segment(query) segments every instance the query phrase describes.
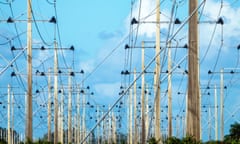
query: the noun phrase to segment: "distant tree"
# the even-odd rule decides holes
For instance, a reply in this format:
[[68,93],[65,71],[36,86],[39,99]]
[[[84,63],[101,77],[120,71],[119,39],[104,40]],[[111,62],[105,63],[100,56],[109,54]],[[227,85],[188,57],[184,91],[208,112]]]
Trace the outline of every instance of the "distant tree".
[[168,137],[165,141],[164,143],[169,144],[178,144],[182,141],[178,138],[173,136],[172,137]]
[[185,137],[181,140],[181,144],[200,144],[203,142],[196,140],[193,136],[189,136],[189,135]]
[[0,139],[0,144],[7,144],[7,143],[4,139]]
[[224,138],[224,142],[227,143],[231,143],[235,144],[236,142],[236,144],[240,143],[240,123],[235,122],[235,123],[230,126],[231,127],[229,131],[229,135],[226,135]]

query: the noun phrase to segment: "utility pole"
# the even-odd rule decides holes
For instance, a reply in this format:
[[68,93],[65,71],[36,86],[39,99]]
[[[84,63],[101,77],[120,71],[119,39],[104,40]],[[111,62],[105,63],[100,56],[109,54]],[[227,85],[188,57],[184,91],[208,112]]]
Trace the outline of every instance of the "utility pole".
[[12,111],[11,109],[12,116],[10,117],[12,117],[11,126],[11,138],[12,144],[15,144],[14,137],[15,137],[14,132],[14,94],[12,91],[11,97],[11,101],[12,109],[11,107]]
[[172,67],[171,54],[171,50],[170,45],[171,47],[171,42],[169,43],[168,52],[168,137],[171,137],[172,135],[172,75],[171,71]]
[[10,85],[8,85],[8,137],[7,135],[8,141],[7,139],[8,143],[11,143],[11,98],[10,89]]
[[[137,90],[136,86],[137,88],[136,80],[134,83],[133,89],[134,87],[134,144],[137,144],[138,143],[137,139],[138,141],[138,132],[137,128],[138,130],[137,125]],[[134,79],[135,81],[136,79],[136,67],[134,70]]]
[[57,48],[57,43],[55,38],[54,43],[54,144],[57,144],[58,142],[58,63]]
[[64,143],[64,91],[62,88],[61,93],[61,109],[60,107],[61,111],[61,127],[60,125],[61,129],[61,137],[60,142],[63,143]]
[[214,105],[215,111],[215,139],[217,142],[218,138],[218,105],[217,92],[217,88],[215,84],[214,89],[214,99],[215,107]]
[[26,131],[26,140],[28,140],[32,141],[32,11],[31,7],[32,3],[32,0],[27,0],[27,10],[28,8],[27,17],[27,68],[28,76],[27,81],[28,85],[27,90],[27,108]]
[[208,111],[208,123],[209,135],[208,134],[209,138],[209,142],[211,139],[211,106],[209,104]]
[[147,89],[146,90],[147,94],[146,95],[146,109],[145,120],[146,118],[145,127],[145,131],[146,131],[145,135],[145,139],[147,140],[149,133],[149,106],[148,102],[149,98],[148,89],[148,85],[146,85]]
[[[155,49],[156,59],[154,80],[155,104],[154,103],[155,109],[155,120],[155,137],[157,141],[161,139],[160,124],[160,118],[161,120],[160,113],[160,80],[159,82],[160,77],[160,73],[161,69],[160,65],[160,0],[156,0],[156,47]],[[159,53],[159,56],[156,55],[158,55]]]
[[193,11],[198,8],[198,0],[192,0],[190,1],[189,2],[189,15],[193,15],[192,16],[189,21],[189,31],[188,33],[189,37],[189,41],[188,62],[188,104],[187,102],[188,107],[187,112],[187,134],[194,136],[198,141],[200,138],[200,108],[199,110],[200,105],[199,94],[200,96],[199,85],[199,57],[198,30],[198,13]]
[[78,91],[77,94],[77,100],[76,98],[77,102],[77,125],[76,123],[77,128],[76,137],[77,135],[76,139],[77,137],[77,144],[80,143],[80,85],[78,85],[77,90]]
[[[146,139],[145,132],[145,74],[144,72],[142,73],[142,77],[141,92],[141,118],[142,122],[141,120],[142,124],[141,122],[142,130],[142,142],[143,144],[146,142],[145,137]],[[142,41],[142,71],[144,71],[145,67],[144,60],[144,41]]]
[[[82,135],[84,139],[86,136],[86,96],[84,92],[83,94],[83,98],[82,101],[83,99],[82,105],[83,109],[82,124]],[[82,83],[82,87],[83,89],[83,85]],[[83,143],[85,144],[85,142]]]
[[52,99],[51,92],[51,75],[50,74],[51,70],[49,68],[48,73],[49,71],[48,80],[48,141],[51,142],[51,103]]
[[113,134],[112,139],[112,143],[115,143],[113,144],[117,143],[116,132],[116,119],[113,111],[112,113],[112,136]]
[[132,134],[132,89],[130,89],[129,92],[129,144],[132,144],[133,139]]
[[220,71],[220,117],[221,115],[220,124],[221,122],[220,129],[220,138],[221,136],[220,140],[223,141],[224,139],[224,101],[223,103],[224,97],[224,78],[223,74],[224,70],[223,67]]
[[[68,95],[69,96],[68,99],[68,143],[72,143],[72,77],[69,73],[68,85],[69,85],[68,92],[69,92]],[[70,73],[71,71],[68,72]]]

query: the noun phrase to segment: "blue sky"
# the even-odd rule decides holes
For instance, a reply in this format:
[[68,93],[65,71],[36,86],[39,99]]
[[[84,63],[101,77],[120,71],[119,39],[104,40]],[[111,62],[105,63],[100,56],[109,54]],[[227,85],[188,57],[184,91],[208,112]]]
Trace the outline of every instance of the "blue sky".
[[[59,52],[59,59],[60,67],[65,67],[64,61],[76,71],[85,70],[84,81],[85,86],[89,85],[94,94],[90,99],[99,104],[111,105],[118,97],[119,87],[124,84],[124,77],[120,75],[121,71],[129,68],[131,62],[131,73],[136,66],[138,73],[140,70],[140,57],[141,51],[137,49],[132,50],[132,58],[130,62],[128,52],[123,47],[130,42],[131,38],[136,41],[136,46],[140,46],[142,41],[155,41],[155,29],[154,24],[140,24],[137,32],[130,33],[130,21],[133,16],[141,21],[155,21],[155,0],[142,0],[140,19],[138,16],[140,4],[138,0],[124,0],[115,1],[111,0],[99,1],[95,0],[91,1],[80,1],[74,0],[70,1],[57,1],[56,6],[61,43],[58,41],[60,47],[69,48],[72,44],[75,48],[75,52],[64,50]],[[238,37],[240,36],[239,30],[240,19],[238,15],[240,12],[240,4],[239,0],[223,0],[223,6],[221,9],[220,0],[208,0],[199,11],[201,17],[200,21],[208,21],[213,22],[222,17],[224,21],[224,26],[206,23],[199,23],[200,59],[201,63],[200,68],[200,75],[202,92],[209,92],[213,97],[213,89],[206,90],[207,85],[219,84],[219,73],[214,74],[212,77],[206,73],[210,70],[218,73],[221,68],[234,68],[230,70],[236,71],[239,66],[239,52],[236,47],[240,44]],[[6,60],[10,61],[20,52],[18,51],[12,53],[9,48],[13,45],[18,48],[26,46],[26,22],[16,22],[16,25],[0,21],[0,44],[1,64],[1,69],[7,65]],[[178,114],[184,116],[182,111],[185,107],[185,96],[187,84],[187,76],[183,73],[187,68],[187,61],[180,62],[181,68],[175,70],[173,78],[173,91],[174,117]],[[10,84],[17,87],[15,91],[24,94],[26,87],[26,52],[17,59],[16,63],[0,76],[0,81],[6,81]],[[226,84],[229,88],[225,93],[226,119],[232,116],[232,112],[239,109],[238,85],[239,75],[236,73],[233,75],[226,73],[225,78]],[[48,68],[53,66],[53,50],[43,51],[35,50],[33,56],[34,67],[33,74],[37,70],[46,72]],[[48,20],[55,15],[54,7],[51,0],[46,1],[34,1],[32,6],[36,20]],[[37,90],[42,90],[40,94],[34,97],[34,104],[38,105],[46,103],[47,91],[46,77],[42,78],[38,76],[34,76],[34,92]],[[46,42],[52,43],[54,36],[54,24],[39,21],[38,25],[41,35]],[[13,17],[18,20],[26,20],[26,2],[16,1],[11,2]],[[187,16],[187,8],[188,4],[187,0],[177,0],[177,7],[175,10],[175,17],[183,21]],[[169,21],[171,16],[172,1],[161,1],[161,21]],[[187,42],[187,24],[176,36],[173,45],[177,45],[176,40],[181,47]],[[0,3],[0,20],[5,20],[10,16],[12,17],[10,5]],[[40,47],[44,45],[38,33],[35,25],[33,25],[33,47]],[[174,49],[175,59],[174,61],[176,65],[187,53],[187,49]],[[165,45],[169,24],[161,24],[161,45]],[[164,81],[162,85],[162,106],[164,107],[167,103],[166,93],[167,81]],[[238,110],[230,120],[226,121],[226,128],[225,133],[227,133],[230,124],[234,121],[239,121],[240,115]],[[7,100],[5,95],[7,84],[4,82],[0,82],[2,102]],[[37,128],[46,128],[46,120],[36,119]],[[42,116],[46,116],[46,108],[40,108],[40,113],[36,106],[36,117]],[[203,105],[213,104],[212,97],[203,96]],[[151,59],[154,51],[146,50],[145,59],[147,64]],[[148,86],[152,86],[153,76],[146,76]],[[77,75],[74,81],[75,84],[82,82],[82,75]],[[14,38],[11,42],[4,44],[8,39],[16,36],[16,33],[23,33],[18,38]],[[9,76],[13,70],[18,74],[18,79]],[[62,84],[67,85],[67,76],[62,76]],[[175,24],[171,30],[173,34],[180,26]],[[45,130],[35,134],[34,137],[40,137],[45,132]],[[23,110],[20,110],[22,124],[24,120]],[[19,102],[24,108],[24,100],[20,98]],[[167,70],[166,63],[163,63],[163,71]],[[153,64],[147,71],[153,71]],[[23,130],[24,126],[18,125],[19,129]],[[154,44],[148,42],[147,46],[153,46]],[[203,112],[203,116],[208,120],[207,115]],[[209,130],[204,126],[205,134]],[[133,2],[132,9],[131,15],[131,2]],[[5,118],[0,122],[3,125]],[[166,113],[166,108],[164,111],[163,118]],[[211,117],[212,123],[215,117]],[[150,102],[154,99],[151,96]],[[162,73],[162,78],[166,75]],[[213,137],[213,127],[211,136]],[[132,81],[132,75],[129,80]],[[167,58],[162,54],[163,58]],[[6,110],[2,114],[6,114]],[[138,81],[139,86],[141,81]]]

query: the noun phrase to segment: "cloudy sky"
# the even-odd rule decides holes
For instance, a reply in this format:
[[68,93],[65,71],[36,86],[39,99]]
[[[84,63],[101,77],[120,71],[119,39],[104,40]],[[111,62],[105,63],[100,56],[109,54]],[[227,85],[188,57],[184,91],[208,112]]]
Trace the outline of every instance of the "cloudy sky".
[[[57,36],[58,46],[64,48],[69,48],[73,45],[75,49],[74,51],[64,49],[59,51],[59,68],[63,71],[67,73],[67,67],[73,68],[76,73],[83,69],[85,75],[76,74],[73,84],[80,84],[84,81],[85,86],[89,85],[94,94],[89,100],[93,100],[98,104],[104,104],[111,105],[119,96],[120,86],[125,86],[133,80],[133,76],[125,77],[120,74],[123,69],[132,72],[135,67],[139,73],[141,70],[141,53],[140,49],[124,50],[125,43],[139,48],[142,41],[147,41],[146,46],[153,47],[155,39],[155,24],[150,22],[155,21],[156,7],[155,0],[124,0],[115,1],[109,0],[99,1],[95,0],[91,1],[79,1],[75,0],[67,1],[57,1],[55,10],[52,0],[46,0],[44,1],[34,1],[32,7],[34,14],[34,18],[37,22],[33,24],[33,47],[36,48],[43,46],[51,49],[46,51],[36,50],[33,51],[33,74],[38,70],[47,73],[48,68],[53,67],[53,49],[54,31],[55,25],[51,23],[45,22],[53,16],[57,17]],[[225,67],[224,84],[228,87],[225,93],[225,117],[226,128],[225,133],[227,133],[230,124],[234,121],[239,121],[240,116],[239,111],[238,83],[239,77],[239,51],[237,48],[240,43],[239,39],[240,33],[240,19],[239,15],[240,11],[240,0],[207,0],[198,11],[199,13],[200,71],[200,81],[203,98],[202,101],[204,107],[213,106],[214,103],[213,98],[214,94],[213,85],[217,85],[218,89],[217,91],[219,96],[220,92],[219,88],[220,84],[220,69]],[[11,51],[11,47],[22,48],[26,47],[26,21],[27,16],[26,3],[18,1],[12,1],[8,3],[4,1],[0,1],[0,65],[1,71],[8,66],[10,61],[20,54],[15,63],[0,75],[1,97],[3,102],[7,100],[5,95],[7,85],[6,81],[13,86],[17,87],[15,91],[23,94],[26,90],[26,51],[21,55],[21,50]],[[182,27],[180,31],[176,31],[183,25],[175,25],[169,24],[171,19],[179,18],[183,22],[188,18],[188,0],[176,0],[173,11],[173,1],[161,0],[161,16],[161,46],[166,46],[167,37],[176,34],[171,44],[176,47],[181,47],[185,45],[188,39],[187,24]],[[173,71],[173,104],[174,118],[178,115],[184,116],[185,102],[185,96],[187,88],[187,76],[184,72],[187,68],[187,58],[183,59],[187,54],[187,50],[183,48],[172,48],[173,66],[181,65]],[[34,76],[33,85],[33,92],[40,90],[41,94],[35,94],[34,101],[36,105],[46,104],[47,98],[47,76],[43,78],[38,76]],[[164,79],[161,90],[163,94],[162,108],[167,105],[167,81]],[[145,56],[146,64],[151,61],[155,51],[146,48]],[[162,71],[167,71],[167,57],[165,52],[161,53]],[[36,117],[42,116],[46,116],[46,108],[36,108]],[[46,120],[37,120],[36,128],[46,128]],[[153,76],[150,74],[146,74],[146,83],[151,88],[153,81]],[[59,82],[66,87],[68,77],[63,75]],[[140,25],[129,25],[133,17],[140,21]],[[6,23],[6,20],[10,17],[14,19],[16,23]],[[203,108],[204,123],[208,120],[208,116]],[[224,25],[216,24],[220,17],[224,20]],[[19,111],[23,124],[24,120],[23,110]],[[13,71],[17,74],[17,78],[10,76]],[[152,64],[147,71],[152,72],[154,64]],[[20,99],[19,102],[24,108],[24,100]],[[205,132],[208,132],[207,125],[203,125]],[[211,75],[208,74],[209,69],[215,74]],[[163,117],[166,117],[166,109],[164,109]],[[161,78],[165,77],[167,73],[162,73]],[[6,117],[0,121],[2,126]],[[153,96],[151,96],[149,101],[153,101]],[[212,107],[211,112],[213,116],[214,109]],[[211,117],[212,124],[215,117]],[[206,89],[208,85],[212,89]],[[232,70],[234,74],[228,73]],[[140,80],[136,82],[140,85]],[[3,116],[7,112],[2,112]],[[212,137],[214,136],[212,127]]]

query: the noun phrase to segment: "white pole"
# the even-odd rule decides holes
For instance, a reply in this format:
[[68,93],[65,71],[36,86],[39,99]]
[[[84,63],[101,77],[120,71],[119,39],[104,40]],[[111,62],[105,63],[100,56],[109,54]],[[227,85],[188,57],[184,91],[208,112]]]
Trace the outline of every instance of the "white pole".
[[220,109],[221,121],[221,125],[220,127],[221,139],[219,140],[223,141],[224,139],[224,101],[223,103],[224,97],[224,82],[223,69],[221,69],[220,72],[220,90],[221,88],[220,95],[221,96],[220,103]]
[[10,85],[8,85],[8,143],[11,144],[11,98],[10,89]]
[[133,131],[132,133],[132,89],[130,89],[129,92],[129,144],[132,144],[133,140],[132,135]]
[[149,106],[148,101],[149,97],[148,90],[148,85],[145,86],[147,87],[146,90],[147,94],[146,95],[146,115],[145,113],[146,124],[145,125],[146,135],[145,139],[147,140],[149,131]]
[[[72,77],[69,73],[68,85],[69,85],[68,92],[68,143],[72,143]],[[68,72],[70,73],[71,71]]]
[[12,101],[11,99],[12,103],[12,127],[11,125],[12,129],[11,132],[12,130],[11,134],[12,144],[14,144],[15,143],[14,138],[14,94],[12,91],[12,99],[11,97]]
[[58,142],[58,61],[57,46],[56,39],[54,42],[54,144],[57,144]]
[[[137,95],[136,92],[137,94],[136,89],[137,89],[136,86],[137,88],[136,82],[135,80],[134,84],[133,88],[134,86],[134,144],[137,144],[138,142],[138,132],[137,128],[138,130],[137,125],[137,101],[136,103],[137,99]],[[134,70],[134,81],[136,78],[136,67]]]
[[[155,72],[156,72],[154,76],[154,85],[155,91],[154,89],[155,99],[155,105],[154,103],[155,109],[154,107],[155,111],[155,137],[157,141],[161,139],[160,120],[161,116],[160,118],[160,81],[159,81],[161,69],[160,64],[160,55],[156,57]],[[156,42],[155,55],[160,54],[160,0],[156,0]]]
[[26,139],[30,140],[31,142],[32,138],[32,9],[32,0],[27,0],[27,6],[28,10],[27,21],[27,66],[28,76],[27,80],[28,84],[27,93],[27,102],[26,104],[28,105],[27,109],[26,130]]
[[215,100],[214,104],[215,102],[215,108],[214,106],[215,110],[215,139],[217,142],[218,138],[218,106],[217,93],[217,89],[215,84],[214,91],[214,100],[215,98],[214,102]]
[[51,70],[49,68],[48,73],[49,71],[48,78],[48,142],[51,142],[51,103],[52,99],[51,92],[51,73],[50,75]]
[[61,98],[61,143],[64,143],[64,91],[62,88],[61,93],[62,91]]

